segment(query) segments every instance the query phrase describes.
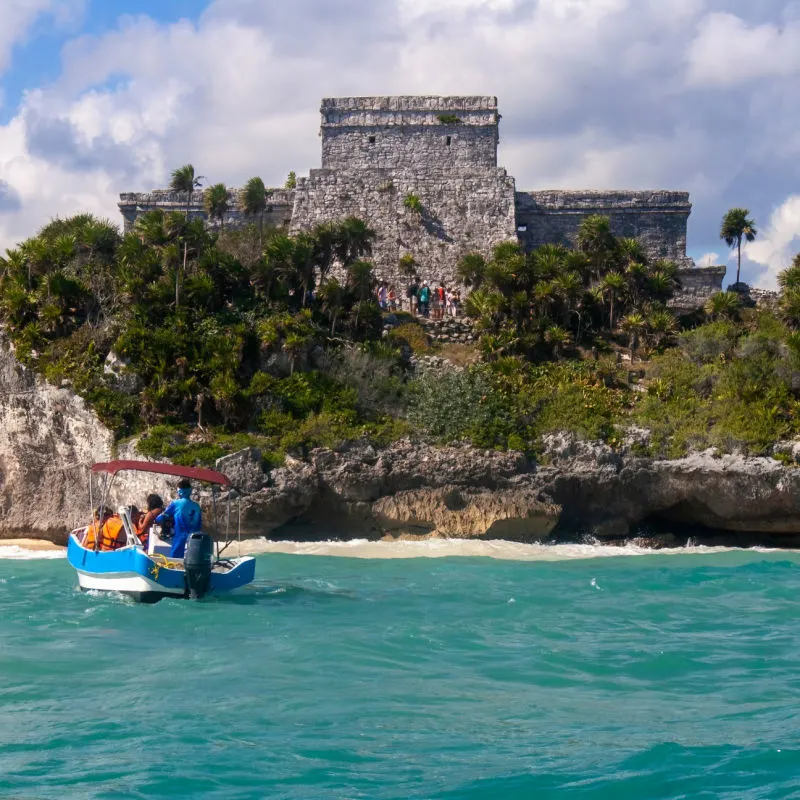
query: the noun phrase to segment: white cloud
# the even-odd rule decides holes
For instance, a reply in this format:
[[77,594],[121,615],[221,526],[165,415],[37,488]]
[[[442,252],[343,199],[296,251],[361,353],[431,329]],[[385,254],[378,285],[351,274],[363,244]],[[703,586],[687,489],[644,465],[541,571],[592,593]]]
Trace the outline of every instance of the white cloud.
[[800,195],[793,195],[786,199],[772,214],[766,227],[760,231],[755,241],[743,247],[743,257],[759,271],[753,282],[757,287],[772,289],[776,288],[778,273],[790,265],[793,258],[800,250]]
[[[0,129],[0,176],[14,202],[0,206],[0,249],[31,234],[53,215],[88,210],[117,219],[117,193],[163,186],[171,169],[190,160],[204,176],[234,184],[259,173],[269,185],[281,184],[290,169],[302,174],[319,164],[319,99],[333,94],[497,94],[502,115],[500,159],[521,188],[670,188],[691,190],[695,204],[691,232],[701,253],[717,247],[719,220],[727,207],[746,204],[759,219],[800,184],[800,117],[795,79],[778,72],[766,86],[734,85],[728,88],[724,80],[738,81],[741,69],[723,52],[720,70],[704,57],[704,44],[750,54],[773,45],[792,61],[782,37],[793,36],[798,16],[753,17],[742,0],[427,0],[213,0],[198,22],[159,24],[145,17],[127,17],[113,31],[73,39],[62,52],[63,73],[51,87],[32,87],[12,120]],[[18,7],[54,8],[64,3],[29,0]],[[726,45],[715,31],[715,19],[733,39]],[[722,17],[707,12],[710,7],[728,12]],[[733,16],[738,7],[752,16]]]
[[697,259],[697,265],[701,267],[708,267],[722,264],[720,260],[721,257],[719,253],[713,252],[709,252]]
[[731,86],[747,82],[752,82],[771,77],[790,77],[800,74],[800,21],[791,21],[782,26],[775,24],[747,25],[745,21],[731,13],[716,13],[705,16],[698,29],[698,34],[688,51],[688,78],[691,84],[704,85]]

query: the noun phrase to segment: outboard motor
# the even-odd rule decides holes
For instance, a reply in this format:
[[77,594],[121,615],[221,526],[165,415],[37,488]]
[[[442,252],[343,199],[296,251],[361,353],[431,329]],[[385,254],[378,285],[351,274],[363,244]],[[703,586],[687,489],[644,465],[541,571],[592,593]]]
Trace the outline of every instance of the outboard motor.
[[210,581],[214,549],[214,541],[209,534],[201,532],[194,532],[188,538],[184,555],[185,582],[188,595],[191,599],[198,599],[203,597],[210,587]]

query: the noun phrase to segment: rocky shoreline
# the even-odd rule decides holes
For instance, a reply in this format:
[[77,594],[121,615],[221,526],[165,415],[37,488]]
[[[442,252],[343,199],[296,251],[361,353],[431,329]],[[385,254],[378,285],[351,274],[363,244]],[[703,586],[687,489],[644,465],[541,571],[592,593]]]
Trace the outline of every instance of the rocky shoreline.
[[[611,544],[633,543],[653,547],[676,546],[691,540],[704,545],[800,547],[800,469],[793,467],[800,448],[787,443],[783,463],[775,459],[701,453],[677,460],[656,460],[638,455],[636,440],[615,448],[562,435],[548,437],[539,463],[515,452],[483,451],[467,446],[441,447],[403,439],[381,450],[359,441],[337,450],[314,450],[304,460],[287,458],[285,465],[265,474],[257,450],[245,450],[220,459],[217,467],[228,473],[240,492],[242,536],[300,540],[351,539],[479,538],[529,542],[595,541]],[[135,449],[115,447],[113,435],[68,386],[54,387],[18,363],[7,346],[0,346],[0,540],[24,536],[64,544],[68,530],[86,522],[88,511],[88,476],[91,463],[121,456],[135,457]],[[169,493],[168,484],[128,472],[115,485],[112,502],[131,502],[154,490]]]

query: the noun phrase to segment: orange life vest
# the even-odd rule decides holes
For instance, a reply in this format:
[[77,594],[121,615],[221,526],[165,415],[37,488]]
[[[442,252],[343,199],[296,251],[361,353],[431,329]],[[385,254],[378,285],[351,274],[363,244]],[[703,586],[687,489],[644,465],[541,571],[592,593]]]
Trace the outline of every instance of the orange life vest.
[[90,550],[94,550],[95,546],[96,536],[98,528],[96,523],[87,526],[82,543],[83,547]]
[[107,519],[102,528],[100,534],[100,544],[99,549],[103,551],[111,551],[124,547],[127,543],[127,538],[124,531],[124,526],[122,520],[117,516],[112,516]]

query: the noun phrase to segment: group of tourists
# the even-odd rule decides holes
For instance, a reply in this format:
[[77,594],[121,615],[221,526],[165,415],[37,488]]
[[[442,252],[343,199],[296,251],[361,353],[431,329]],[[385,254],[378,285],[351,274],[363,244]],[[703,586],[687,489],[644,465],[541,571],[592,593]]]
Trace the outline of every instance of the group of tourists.
[[[161,496],[152,492],[146,499],[146,511],[140,511],[134,504],[127,508],[135,535],[146,550],[152,527],[155,523],[162,526],[162,538],[167,539],[171,531],[170,558],[183,558],[187,539],[190,534],[202,530],[202,513],[199,505],[191,499],[192,488],[188,479],[183,479],[178,484],[177,499],[172,501],[165,509]],[[93,521],[83,534],[82,544],[87,550],[112,551],[128,546],[128,538],[122,518],[105,505],[94,510]]]
[[385,311],[407,310],[412,314],[435,320],[442,320],[446,314],[454,318],[458,316],[461,303],[461,298],[459,288],[447,289],[441,280],[437,286],[431,287],[427,281],[421,281],[418,276],[413,276],[405,291],[406,309],[398,297],[395,285],[382,281],[377,288],[377,297],[380,308]]

